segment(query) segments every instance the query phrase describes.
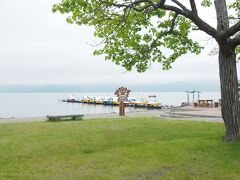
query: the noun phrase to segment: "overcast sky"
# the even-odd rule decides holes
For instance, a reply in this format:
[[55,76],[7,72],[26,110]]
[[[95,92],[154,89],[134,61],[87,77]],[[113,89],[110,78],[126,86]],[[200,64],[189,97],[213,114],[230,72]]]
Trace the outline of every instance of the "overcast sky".
[[[163,71],[160,64],[153,64],[151,69],[141,75],[135,71],[131,72],[127,72],[122,68],[109,61],[105,61],[103,56],[92,56],[94,49],[90,44],[96,41],[93,35],[93,29],[88,27],[81,27],[74,25],[67,24],[64,16],[58,13],[54,14],[50,11],[53,4],[60,1],[40,0],[0,0],[0,85],[43,85],[66,84],[103,84],[111,83],[127,85],[128,84],[160,84],[180,82],[201,82],[206,81],[210,82],[219,80],[217,56],[209,56],[208,53],[214,45],[214,40],[208,40],[208,37],[200,33],[194,34],[200,41],[202,45],[208,47],[198,56],[189,54],[182,57],[173,65],[173,69],[169,71]],[[211,22],[215,17],[214,11],[204,10],[205,19]]]

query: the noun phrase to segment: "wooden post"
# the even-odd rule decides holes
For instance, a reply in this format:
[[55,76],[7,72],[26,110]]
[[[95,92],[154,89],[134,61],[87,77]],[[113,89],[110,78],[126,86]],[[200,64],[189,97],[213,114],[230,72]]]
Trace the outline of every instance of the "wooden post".
[[119,116],[125,116],[125,112],[124,103],[122,100],[119,105]]
[[119,103],[120,101],[119,108],[119,116],[125,116],[125,112],[124,101],[127,101],[127,98],[129,94],[130,90],[126,89],[128,88],[120,87],[122,88],[118,88],[115,93],[116,96],[117,94],[118,98]]

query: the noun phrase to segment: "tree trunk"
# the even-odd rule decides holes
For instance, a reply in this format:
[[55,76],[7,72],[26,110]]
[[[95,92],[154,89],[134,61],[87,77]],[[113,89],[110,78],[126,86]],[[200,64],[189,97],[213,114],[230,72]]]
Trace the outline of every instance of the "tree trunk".
[[220,81],[221,86],[222,106],[222,115],[225,125],[226,129],[225,136],[225,141],[230,142],[228,141],[240,140],[240,105],[238,87],[237,77],[236,58],[235,50],[233,49],[228,49],[220,47],[219,58]]
[[[237,75],[236,60],[235,47],[232,46],[230,42],[230,37],[226,38],[220,36],[216,39],[219,45],[219,59],[220,81],[221,86],[222,106],[222,116],[226,127],[225,140],[229,142],[229,141],[240,140],[240,110],[239,97],[238,86]],[[222,32],[229,29],[229,19],[227,7],[226,0],[214,0],[217,18],[217,28],[218,32]]]

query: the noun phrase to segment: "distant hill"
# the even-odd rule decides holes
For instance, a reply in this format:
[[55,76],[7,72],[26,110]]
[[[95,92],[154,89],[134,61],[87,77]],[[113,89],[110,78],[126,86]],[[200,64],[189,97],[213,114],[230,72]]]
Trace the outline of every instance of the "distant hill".
[[[117,84],[105,84],[101,85],[45,85],[41,86],[27,85],[9,85],[11,86],[4,85],[0,86],[0,93],[48,93],[79,92],[114,92],[117,88],[121,86],[122,85]],[[176,83],[162,84],[130,85],[123,85],[134,92],[165,92],[184,91],[189,90],[210,91],[219,91],[220,87],[218,82],[195,82],[193,83]]]

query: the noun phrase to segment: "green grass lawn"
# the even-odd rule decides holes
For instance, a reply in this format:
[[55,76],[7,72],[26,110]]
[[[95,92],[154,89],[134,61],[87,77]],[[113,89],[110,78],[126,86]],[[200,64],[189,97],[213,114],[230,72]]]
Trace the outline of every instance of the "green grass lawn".
[[240,143],[231,143],[227,144],[223,142],[224,128],[222,123],[197,122],[183,121],[171,121],[148,118],[127,118],[125,119],[90,120],[71,122],[60,122],[52,123],[46,122],[26,123],[4,124],[0,124],[0,179],[240,179]]

